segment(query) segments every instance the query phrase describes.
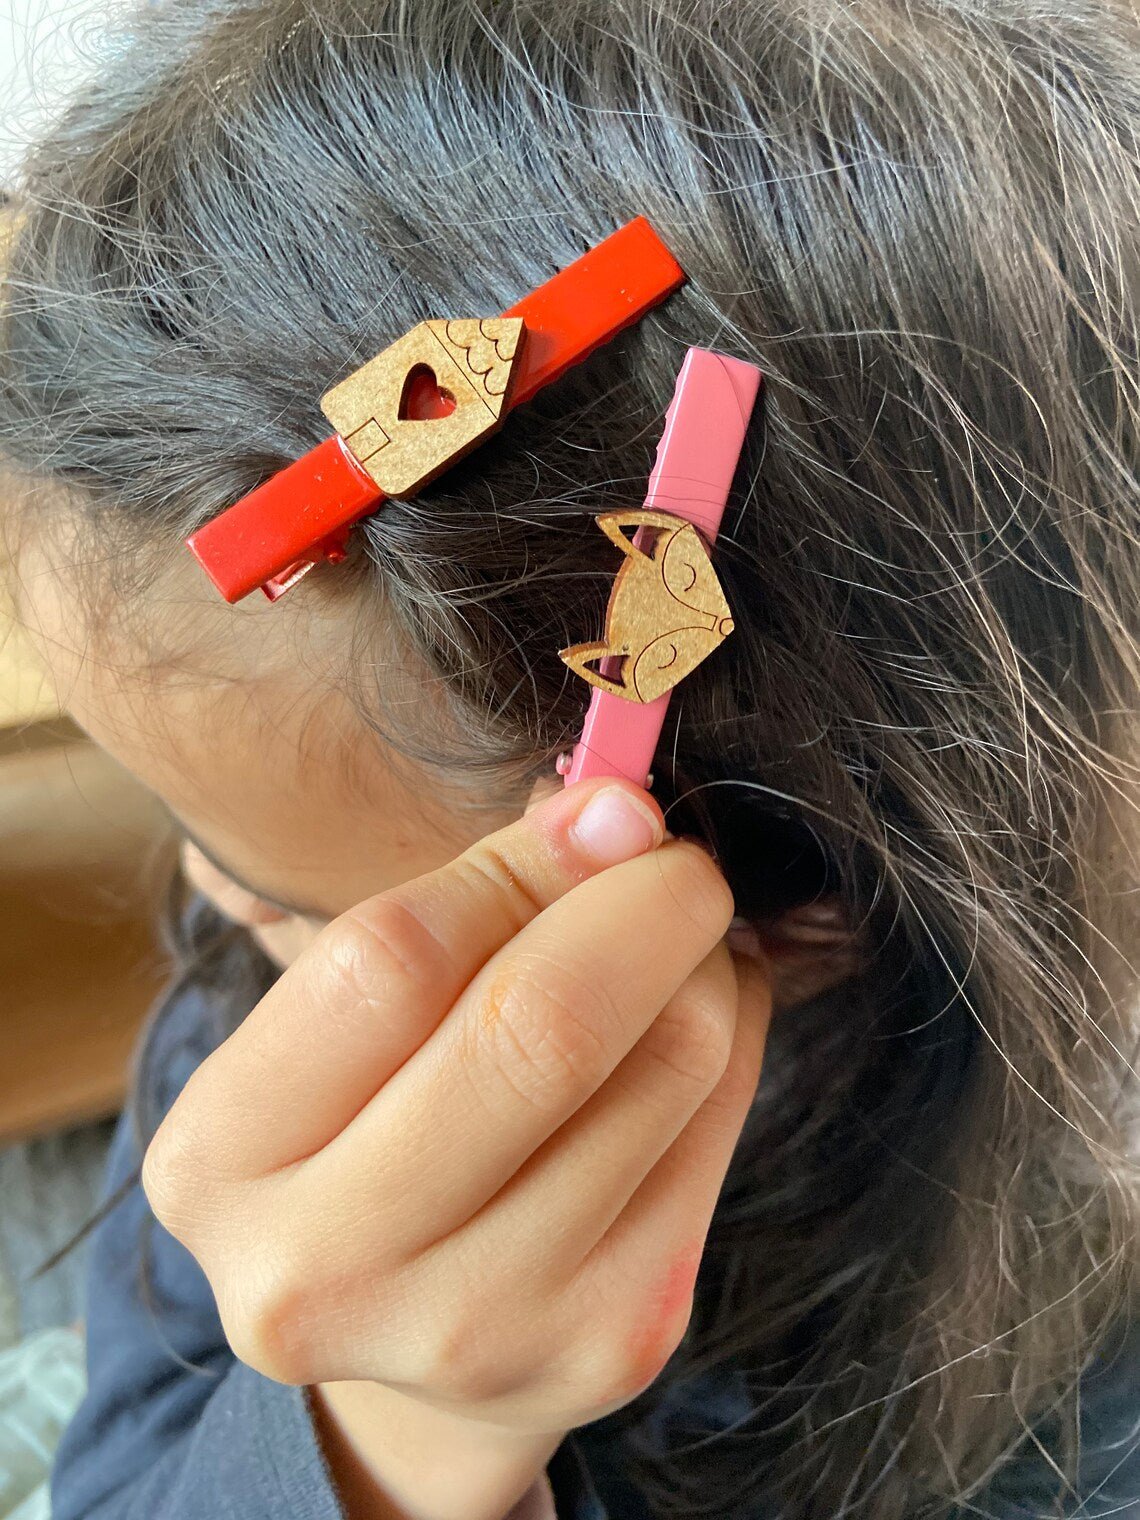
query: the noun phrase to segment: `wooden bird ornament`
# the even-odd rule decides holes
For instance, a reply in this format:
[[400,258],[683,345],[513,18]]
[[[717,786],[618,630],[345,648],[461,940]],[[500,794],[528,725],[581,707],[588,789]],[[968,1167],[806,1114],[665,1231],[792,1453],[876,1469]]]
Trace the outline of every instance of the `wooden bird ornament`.
[[[595,521],[626,557],[616,576],[607,609],[604,639],[562,649],[559,656],[575,673],[600,690],[636,703],[652,703],[695,669],[734,629],[733,619],[704,541],[692,523],[670,514],[644,509],[600,514]],[[623,530],[633,527],[638,531],[632,539]]]

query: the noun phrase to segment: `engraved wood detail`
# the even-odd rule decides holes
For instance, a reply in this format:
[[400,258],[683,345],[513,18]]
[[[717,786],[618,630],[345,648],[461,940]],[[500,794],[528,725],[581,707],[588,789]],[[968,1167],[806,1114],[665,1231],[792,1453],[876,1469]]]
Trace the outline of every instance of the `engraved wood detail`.
[[[672,688],[723,642],[735,625],[704,541],[693,524],[670,514],[643,509],[598,515],[596,522],[626,557],[616,576],[607,609],[604,639],[564,648],[559,654],[568,667],[591,684],[611,694],[638,703],[652,702]],[[622,529],[637,527],[636,539],[630,539]],[[606,662],[602,670],[591,668],[598,661]]]
[[322,411],[373,480],[387,496],[411,495],[502,425],[525,334],[524,322],[518,318],[430,320],[420,324],[321,397]]

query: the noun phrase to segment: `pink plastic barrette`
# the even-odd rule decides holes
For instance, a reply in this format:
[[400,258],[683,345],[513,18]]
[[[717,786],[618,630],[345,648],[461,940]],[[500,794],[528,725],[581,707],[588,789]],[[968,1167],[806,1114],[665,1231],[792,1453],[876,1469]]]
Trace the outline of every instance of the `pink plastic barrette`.
[[647,786],[672,688],[732,633],[733,619],[708,554],[718,532],[762,377],[759,368],[747,362],[698,348],[689,348],[680,371],[642,510],[603,514],[596,521],[625,556],[609,599],[604,639],[561,650],[563,661],[594,687],[582,734],[571,755],[560,759],[558,768],[567,785],[594,775],[624,776],[641,786]]

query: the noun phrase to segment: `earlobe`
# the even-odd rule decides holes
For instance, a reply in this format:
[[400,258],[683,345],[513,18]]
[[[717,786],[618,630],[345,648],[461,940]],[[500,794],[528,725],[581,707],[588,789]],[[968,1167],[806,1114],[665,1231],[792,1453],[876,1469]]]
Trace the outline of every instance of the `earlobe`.
[[794,908],[772,923],[759,928],[743,919],[734,920],[725,939],[738,964],[744,961],[762,963],[770,975],[773,1007],[777,1011],[795,1008],[829,992],[866,969],[868,953],[862,938],[851,928],[839,899],[829,898]]

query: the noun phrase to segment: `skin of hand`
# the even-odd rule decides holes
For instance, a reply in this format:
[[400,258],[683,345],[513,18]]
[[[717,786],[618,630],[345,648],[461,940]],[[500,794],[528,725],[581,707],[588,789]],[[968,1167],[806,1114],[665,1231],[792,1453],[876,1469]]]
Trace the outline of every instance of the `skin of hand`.
[[319,1428],[354,1519],[499,1520],[536,1477],[567,1431],[623,1406],[657,1378],[691,1318],[693,1286],[714,1206],[757,1084],[772,1000],[764,958],[734,955],[725,939],[734,912],[730,891],[709,855],[696,844],[667,838],[657,804],[629,783],[590,781],[558,793],[440,868],[359,904],[315,935],[245,1022],[195,1073],[148,1149],[142,1180],[157,1217],[195,1255],[210,1281],[235,1354],[272,1379],[311,1387]]
[[[506,1186],[475,1203],[469,1224],[419,1250],[408,1232],[431,1221],[432,1196],[456,1169],[444,1138],[473,1162],[518,1108],[471,1119],[471,1107],[495,1076],[537,1079],[559,1059],[589,1056],[601,980],[569,1020],[527,1023],[519,997],[499,1024],[475,1013],[476,980],[514,936],[605,873],[601,860],[571,845],[568,796],[554,777],[522,835],[493,833],[516,823],[520,808],[440,791],[440,776],[409,761],[364,724],[347,691],[343,610],[314,598],[221,605],[186,554],[169,554],[145,604],[110,598],[93,614],[86,542],[65,503],[21,521],[12,590],[18,613],[72,718],[164,800],[186,834],[185,874],[289,974],[186,1090],[147,1165],[157,1204],[206,1264],[240,1351],[271,1370],[310,1383],[314,1420],[351,1520],[499,1520],[530,1485],[582,1408],[620,1406],[637,1375],[650,1382],[687,1315],[684,1299],[710,1209],[754,1084],[769,1002],[785,1009],[857,968],[851,932],[836,901],[813,902],[763,933],[738,922],[705,958],[697,985],[734,965],[739,1009],[755,1006],[719,1084],[628,1205],[647,1221],[625,1285],[619,1229],[607,1230],[574,1277],[570,1228],[624,1140],[631,1177],[652,1137],[635,1092],[631,1051],[561,1125],[551,1113],[547,1141],[520,1149]],[[466,933],[479,962],[446,1011],[430,969],[426,929],[402,979],[385,948],[385,925],[439,920],[449,890],[460,905],[485,900],[496,943],[477,924]],[[448,716],[432,680],[378,629],[368,657],[397,706],[422,715],[426,733],[448,733]],[[686,1069],[685,1019],[712,1021],[713,1012],[659,994],[658,1019],[634,996],[627,1009],[646,1023],[638,1061],[682,1062],[654,1088],[663,1101]],[[688,1167],[705,1180],[691,1200],[692,1257],[648,1217],[653,1193],[689,1198]],[[534,1358],[545,1334],[558,1343],[562,1399],[547,1388],[531,1403],[516,1350]],[[652,953],[625,887],[613,896],[629,967]],[[720,881],[699,849],[666,844],[666,880],[688,871]],[[474,1131],[474,1141],[423,1115],[428,1096]],[[624,1083],[630,1100],[608,1146],[599,1137]],[[520,1425],[500,1406],[513,1377],[530,1420]],[[570,935],[545,999],[574,974]],[[277,1135],[283,1163],[259,1164],[252,1150]],[[408,979],[419,965],[436,993],[409,999]],[[633,1046],[629,1025],[614,1018],[608,1037]],[[499,1400],[470,1398],[484,1372]],[[445,926],[437,955],[458,954]],[[456,1043],[470,1051],[470,1074],[454,1054]],[[343,1079],[346,1110],[330,1113]],[[348,1325],[357,1358],[341,1355]],[[489,1402],[497,1418],[467,1416]],[[684,897],[665,905],[674,925]]]
[[[769,974],[774,1012],[790,1010],[863,970],[864,955],[857,936],[852,932],[844,907],[837,896],[823,896],[786,911],[762,930],[743,920],[734,919],[725,939],[735,955],[763,959]],[[285,911],[236,883],[204,856],[195,844],[185,840],[181,849],[182,872],[191,884],[232,922],[245,928],[268,957],[284,970],[310,945],[329,919]],[[541,781],[536,785],[528,809],[561,792],[562,782]]]

